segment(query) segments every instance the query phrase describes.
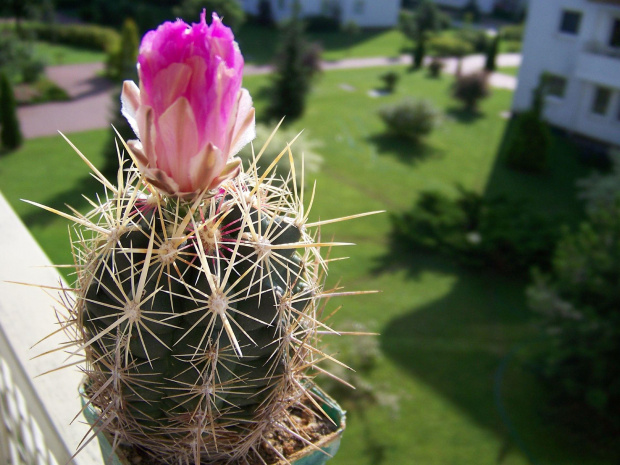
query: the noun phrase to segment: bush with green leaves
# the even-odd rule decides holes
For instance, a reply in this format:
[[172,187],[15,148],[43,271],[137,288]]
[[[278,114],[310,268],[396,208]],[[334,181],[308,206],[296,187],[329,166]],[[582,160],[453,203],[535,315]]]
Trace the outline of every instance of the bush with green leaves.
[[488,33],[484,30],[480,29],[475,29],[471,27],[464,27],[457,30],[454,37],[458,40],[467,44],[472,48],[474,52],[479,53],[484,53],[488,47],[490,40]]
[[472,113],[476,111],[480,100],[489,96],[490,92],[488,82],[488,77],[485,73],[479,72],[481,73],[475,73],[457,76],[452,89],[452,96],[463,103],[465,111]]
[[34,49],[31,41],[20,39],[12,30],[0,30],[0,70],[4,72],[13,83],[25,82],[26,83],[35,83],[43,73],[45,69],[45,62],[34,54]]
[[[96,25],[88,24],[63,24],[62,27],[54,24],[30,21],[21,23],[22,34],[28,37],[36,37],[37,39],[76,47],[103,51],[107,51],[110,47],[114,47],[120,39],[119,34],[113,29]],[[12,31],[16,29],[12,23],[0,24],[0,31]]]
[[407,98],[395,104],[387,105],[379,109],[379,115],[386,125],[389,131],[395,135],[408,138],[416,142],[431,132],[438,125],[440,118],[439,110],[428,100]]
[[383,81],[385,90],[390,93],[393,93],[398,82],[400,78],[399,74],[393,71],[389,71],[379,76],[382,81]]
[[503,197],[486,198],[479,194],[459,187],[456,199],[440,192],[427,191],[423,192],[411,210],[391,216],[393,238],[405,245],[414,249],[438,252],[447,256],[466,266],[498,272],[510,275],[525,275],[532,266],[548,268],[551,254],[559,233],[557,226],[557,220],[532,213],[525,203],[519,200],[509,200]]
[[545,341],[534,356],[543,378],[550,384],[558,402],[562,404],[580,404],[590,406],[601,417],[590,420],[600,426],[603,418],[617,430],[620,425],[620,314],[620,230],[620,205],[617,203],[610,208],[601,208],[589,213],[586,221],[574,232],[565,232],[554,253],[552,273],[547,274],[537,273],[527,293],[530,306],[538,314]]
[[439,78],[444,67],[445,66],[442,60],[437,57],[433,57],[428,66],[428,71],[430,76],[434,78]]
[[474,52],[474,48],[471,44],[456,37],[447,35],[440,35],[429,39],[428,44],[430,53],[435,57],[454,57],[461,58]]
[[608,171],[602,172],[597,170],[592,172],[590,175],[577,181],[578,197],[585,202],[586,211],[593,212],[599,209],[611,209],[620,199],[620,149],[612,149],[609,154],[609,161],[611,165]]
[[538,116],[536,111],[532,110],[515,115],[508,130],[509,130],[504,149],[504,155],[507,165],[511,168],[520,171],[536,173],[545,171],[548,167],[548,149],[551,143],[551,135],[548,125]]
[[516,41],[520,42],[523,40],[524,30],[524,24],[517,24],[515,25],[507,25],[500,28],[499,33],[501,39],[508,41]]

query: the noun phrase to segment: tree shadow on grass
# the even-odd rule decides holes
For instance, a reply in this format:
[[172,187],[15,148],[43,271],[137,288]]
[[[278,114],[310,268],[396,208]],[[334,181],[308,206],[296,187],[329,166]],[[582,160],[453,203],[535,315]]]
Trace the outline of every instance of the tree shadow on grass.
[[[380,330],[382,351],[412,376],[426,384],[483,428],[500,438],[496,461],[501,464],[508,452],[520,451],[521,455],[534,457],[541,463],[589,463],[598,458],[609,459],[609,463],[618,463],[614,445],[617,441],[610,437],[603,446],[593,443],[587,434],[576,433],[569,420],[583,425],[588,423],[589,418],[569,413],[571,406],[561,405],[553,407],[567,413],[559,415],[550,408],[550,389],[544,387],[536,377],[525,355],[513,358],[514,350],[541,336],[533,326],[533,319],[525,301],[525,281],[504,278],[491,270],[480,272],[460,267],[450,260],[432,253],[411,250],[406,240],[392,237],[388,252],[376,262],[375,273],[395,273],[405,268],[410,279],[419,279],[424,271],[454,276],[454,286],[436,301],[411,309],[393,320]],[[568,140],[555,138],[550,155],[550,170],[546,176],[533,176],[508,169],[499,150],[487,184],[485,198],[501,195],[514,199],[529,198],[533,210],[540,214],[571,216],[573,224],[580,216],[574,188],[576,179],[585,175]],[[510,128],[508,124],[504,139]]]
[[479,110],[470,111],[461,107],[448,107],[445,112],[447,116],[461,123],[466,124],[471,124],[484,117],[486,115]]
[[[85,176],[73,184],[70,189],[56,194],[54,197],[38,199],[36,202],[63,212],[71,213],[69,206],[74,209],[83,213],[93,208],[83,196],[84,195],[89,198],[96,201],[95,193],[102,191],[101,183],[91,176]],[[43,211],[37,207],[33,207],[33,210],[22,216],[23,222],[30,228],[34,226],[45,226],[52,222],[57,216],[49,212]]]
[[379,154],[393,155],[400,161],[409,165],[413,165],[417,163],[433,157],[442,156],[444,152],[436,148],[421,141],[416,142],[408,138],[387,133],[381,133],[370,136],[366,139],[368,143],[373,144],[376,148]]

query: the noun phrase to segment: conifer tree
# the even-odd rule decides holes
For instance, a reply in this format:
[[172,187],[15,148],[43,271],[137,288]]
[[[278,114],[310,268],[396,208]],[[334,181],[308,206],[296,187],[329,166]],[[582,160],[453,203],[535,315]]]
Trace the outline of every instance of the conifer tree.
[[486,56],[485,67],[485,71],[492,72],[496,70],[496,59],[498,51],[500,37],[498,33],[490,43],[487,50]]
[[275,65],[276,71],[273,82],[271,101],[268,110],[269,117],[273,119],[279,119],[286,116],[288,121],[297,118],[303,114],[305,107],[307,94],[310,89],[312,76],[317,72],[318,60],[311,55],[316,52],[316,48],[310,47],[304,37],[304,27],[298,16],[298,12],[295,12],[283,31],[282,47],[277,56]]
[[4,149],[13,150],[19,147],[22,143],[23,139],[17,114],[16,102],[12,85],[6,73],[0,71],[0,144]]
[[[121,113],[121,88],[120,86],[114,94],[111,108],[111,112],[109,142],[105,145],[104,154],[105,165],[103,166],[102,171],[108,178],[115,179],[119,167],[118,160],[118,154],[115,141],[117,140],[117,131],[124,140],[135,139],[136,137],[133,131],[125,118]],[[121,34],[120,50],[115,54],[117,62],[115,68],[117,72],[117,78],[121,83],[125,80],[131,80],[138,83],[138,78],[136,65],[138,52],[139,36],[136,24],[133,20],[129,18],[125,20]],[[123,150],[122,146],[119,142],[119,149]]]

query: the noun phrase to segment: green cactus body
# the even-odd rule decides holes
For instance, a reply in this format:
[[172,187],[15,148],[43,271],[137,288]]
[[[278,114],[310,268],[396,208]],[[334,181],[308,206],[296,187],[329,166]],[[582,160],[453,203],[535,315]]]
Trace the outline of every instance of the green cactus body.
[[306,230],[302,203],[284,180],[259,179],[255,171],[225,182],[218,190],[186,202],[159,195],[132,169],[107,198],[80,222],[75,245],[77,276],[69,326],[76,343],[87,350],[87,387],[91,403],[102,412],[96,429],[109,433],[116,443],[128,443],[144,448],[165,463],[230,463],[259,452],[278,429],[306,440],[287,415],[293,408],[311,410],[312,396],[306,388],[310,368],[326,357],[318,347],[319,332],[330,331],[321,321],[321,299],[327,295],[321,286],[327,263],[320,256],[320,246]]

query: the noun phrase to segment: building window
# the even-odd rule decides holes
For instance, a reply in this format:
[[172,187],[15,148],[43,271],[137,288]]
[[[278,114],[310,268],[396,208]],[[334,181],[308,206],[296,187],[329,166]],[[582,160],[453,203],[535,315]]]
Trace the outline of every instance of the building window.
[[616,18],[613,23],[609,40],[609,46],[612,47],[616,48],[620,48],[620,18]]
[[550,74],[546,74],[545,79],[545,85],[546,95],[555,97],[559,98],[563,98],[565,94],[567,82],[566,78],[561,76]]
[[592,113],[599,115],[604,115],[607,113],[612,94],[610,88],[597,86],[595,90],[594,97],[591,109]]
[[560,32],[565,34],[576,35],[579,33],[580,22],[582,16],[581,12],[574,11],[568,10],[563,10],[562,15],[560,26]]
[[365,5],[365,1],[363,0],[358,0],[354,3],[353,12],[357,15],[361,15],[364,13]]

